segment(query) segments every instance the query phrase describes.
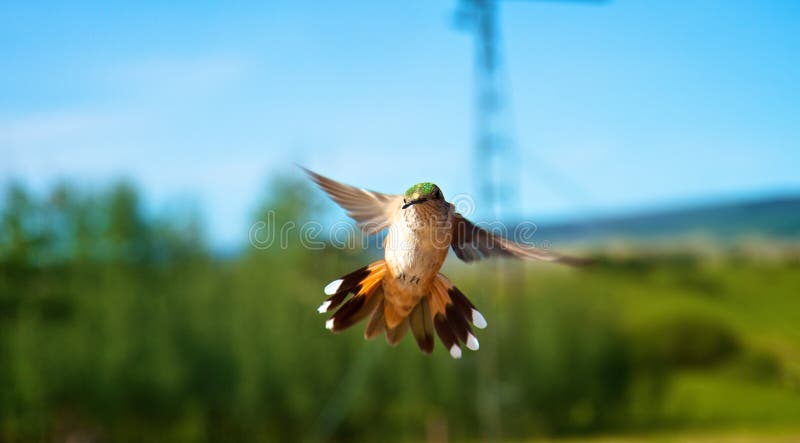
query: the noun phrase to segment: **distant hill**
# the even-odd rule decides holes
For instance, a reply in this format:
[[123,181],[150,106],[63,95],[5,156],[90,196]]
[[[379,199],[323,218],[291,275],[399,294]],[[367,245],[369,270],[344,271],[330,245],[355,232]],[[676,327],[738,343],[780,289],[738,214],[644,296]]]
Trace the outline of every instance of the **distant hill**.
[[555,242],[591,242],[621,238],[633,240],[657,241],[672,238],[700,235],[724,242],[732,241],[739,238],[755,236],[791,240],[800,240],[800,196],[758,199],[739,202],[698,205],[675,209],[654,210],[625,215],[598,217],[583,221],[556,224],[540,225],[535,237]]

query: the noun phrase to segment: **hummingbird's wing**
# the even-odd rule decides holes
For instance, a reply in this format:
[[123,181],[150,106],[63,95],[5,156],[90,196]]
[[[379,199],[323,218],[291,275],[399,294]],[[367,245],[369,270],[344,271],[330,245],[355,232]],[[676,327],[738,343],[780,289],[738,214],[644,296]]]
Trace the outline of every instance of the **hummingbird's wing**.
[[376,234],[389,226],[393,218],[403,203],[403,195],[386,194],[349,186],[318,174],[305,168],[301,167],[319,187],[323,190],[338,204],[347,211],[348,215],[356,221],[360,229],[368,234]]
[[510,257],[522,259],[530,259],[557,262],[574,265],[588,264],[588,260],[566,256],[507,239],[477,226],[456,212],[454,219],[453,232],[451,246],[457,257],[466,262],[470,262],[491,257]]

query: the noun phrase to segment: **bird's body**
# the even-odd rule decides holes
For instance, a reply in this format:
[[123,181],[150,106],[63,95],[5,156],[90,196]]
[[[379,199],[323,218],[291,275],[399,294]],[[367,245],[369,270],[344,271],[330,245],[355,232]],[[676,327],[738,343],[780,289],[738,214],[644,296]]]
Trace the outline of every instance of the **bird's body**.
[[450,204],[444,201],[437,203],[432,201],[426,205],[416,205],[399,212],[390,226],[384,242],[385,258],[387,269],[383,282],[384,295],[386,302],[391,304],[398,317],[392,317],[389,326],[393,328],[402,317],[406,317],[423,296],[429,294],[433,281],[444,262],[450,246],[452,235],[452,223],[454,211]]
[[313,180],[335,201],[343,207],[365,233],[374,234],[389,229],[384,242],[385,257],[334,281],[325,287],[325,293],[330,296],[317,310],[321,313],[338,310],[326,323],[326,327],[335,332],[341,331],[369,317],[364,337],[370,339],[385,332],[389,344],[397,344],[410,328],[422,352],[432,353],[434,329],[453,358],[461,357],[461,344],[474,351],[480,346],[469,325],[484,329],[487,321],[472,303],[440,272],[450,247],[462,261],[469,262],[492,256],[499,256],[576,263],[580,261],[509,240],[478,227],[456,212],[454,206],[446,201],[437,185],[426,182],[411,186],[404,195],[385,194],[345,185],[307,170]]

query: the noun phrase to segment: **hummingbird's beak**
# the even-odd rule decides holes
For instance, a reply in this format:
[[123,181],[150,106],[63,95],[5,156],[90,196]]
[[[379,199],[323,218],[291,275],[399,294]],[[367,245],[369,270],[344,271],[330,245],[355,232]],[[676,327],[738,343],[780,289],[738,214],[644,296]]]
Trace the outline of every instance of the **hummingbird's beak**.
[[402,209],[405,209],[413,205],[427,201],[427,198],[420,198],[410,201],[402,206]]

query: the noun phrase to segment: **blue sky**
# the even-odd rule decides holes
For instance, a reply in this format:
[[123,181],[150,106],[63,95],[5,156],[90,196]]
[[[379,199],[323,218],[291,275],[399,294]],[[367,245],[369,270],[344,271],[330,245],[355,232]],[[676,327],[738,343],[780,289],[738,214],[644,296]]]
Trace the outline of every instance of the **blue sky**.
[[[45,189],[60,178],[88,186],[101,186],[124,176],[140,186],[154,211],[189,202],[200,209],[216,245],[229,246],[245,242],[250,214],[272,174],[298,174],[292,162],[298,162],[329,176],[373,189],[398,192],[421,180],[437,181],[447,195],[474,191],[472,147],[473,39],[453,25],[457,1],[389,1],[312,2],[294,1],[228,5],[193,2],[33,3],[3,2],[0,9],[0,176]],[[506,86],[511,93],[513,133],[520,150],[521,184],[519,212],[539,221],[723,197],[729,198],[800,190],[800,2],[749,0],[616,0],[600,6],[570,3],[513,1],[502,3],[501,17]]]

